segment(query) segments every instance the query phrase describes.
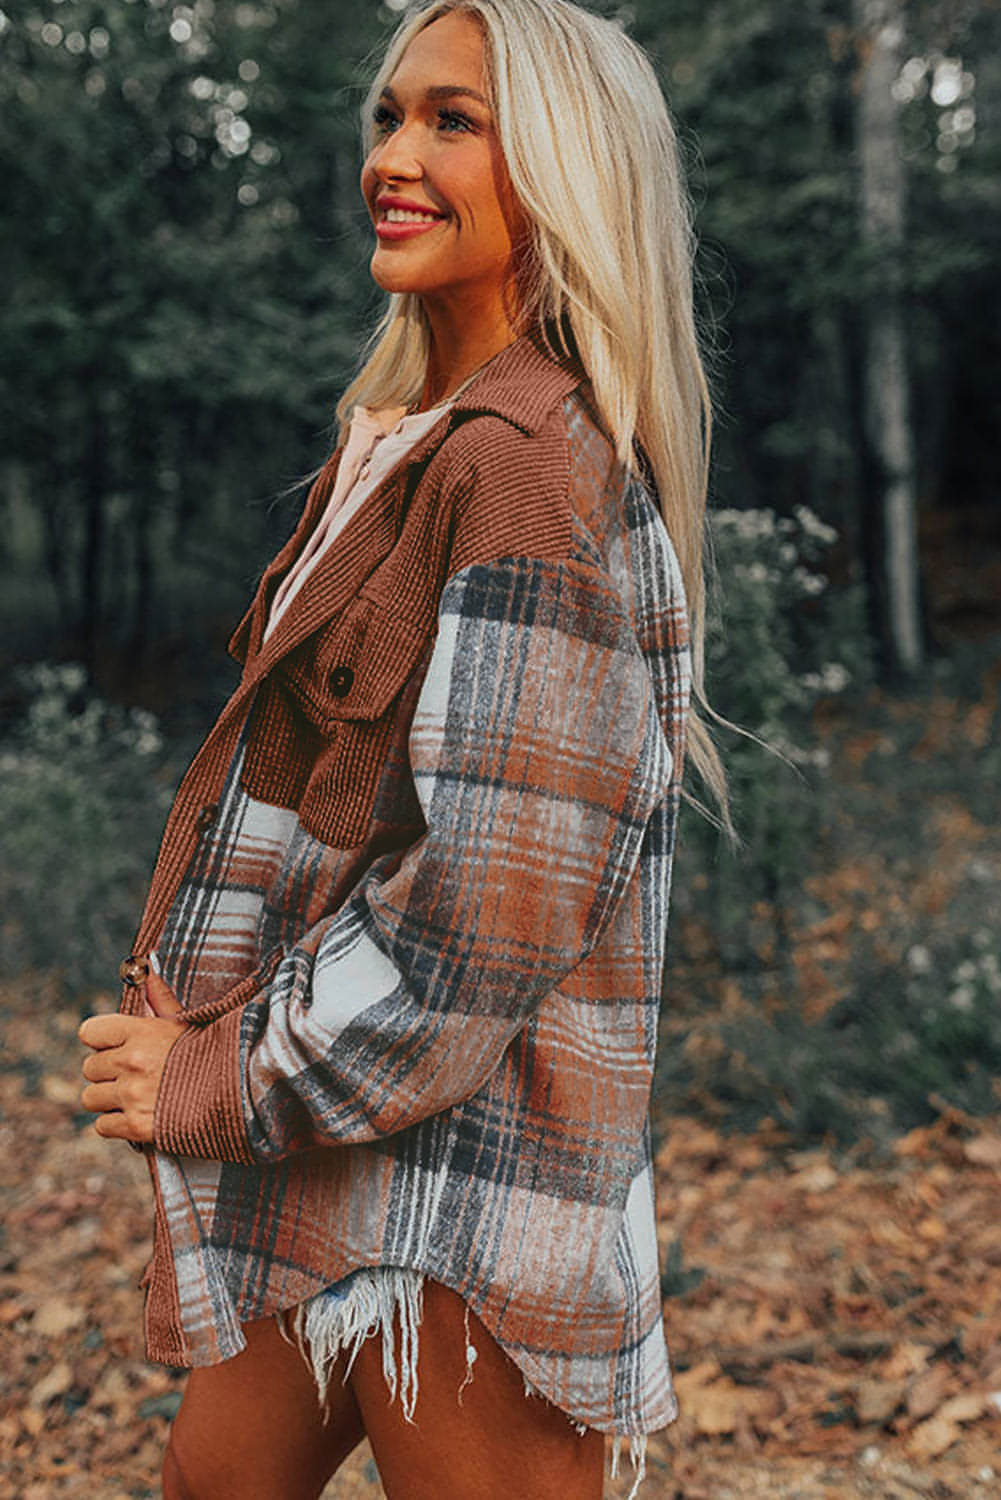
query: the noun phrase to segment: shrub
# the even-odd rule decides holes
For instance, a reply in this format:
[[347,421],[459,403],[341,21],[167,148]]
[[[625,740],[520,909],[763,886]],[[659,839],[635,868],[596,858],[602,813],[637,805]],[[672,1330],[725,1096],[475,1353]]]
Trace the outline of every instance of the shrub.
[[17,681],[22,709],[0,747],[0,910],[0,974],[11,977],[29,968],[57,969],[73,990],[117,984],[117,965],[134,932],[171,789],[163,764],[163,745],[155,717],[143,710],[114,708],[89,690],[82,666],[42,663],[19,671]]
[[855,986],[818,1021],[805,1020],[795,1000],[769,1010],[749,1006],[721,1020],[710,1044],[694,1050],[683,1070],[675,1064],[671,1087],[687,1086],[694,1098],[710,1096],[724,1106],[730,1125],[749,1129],[767,1116],[783,1127],[796,1144],[831,1137],[847,1143],[865,1134],[876,1143],[933,1118],[942,1101],[971,1113],[987,1113],[998,1107],[996,1081],[1001,1075],[1001,951],[997,934],[980,929],[934,953],[922,943],[911,947],[905,968],[871,964],[868,952],[859,952]]

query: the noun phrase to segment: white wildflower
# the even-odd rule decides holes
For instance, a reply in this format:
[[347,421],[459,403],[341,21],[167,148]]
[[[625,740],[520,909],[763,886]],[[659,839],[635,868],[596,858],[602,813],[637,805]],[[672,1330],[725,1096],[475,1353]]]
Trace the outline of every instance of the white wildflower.
[[799,587],[805,596],[816,596],[823,592],[826,587],[826,580],[822,575],[814,573],[804,567],[800,566],[793,570],[792,576],[793,580]]
[[851,678],[850,674],[843,664],[838,662],[828,662],[821,668],[821,678],[823,690],[827,693],[832,694],[840,693],[849,685]]
[[907,952],[907,963],[914,974],[928,974],[932,968],[932,957],[928,948],[922,944],[914,944]]
[[713,527],[720,531],[729,531],[742,541],[751,542],[768,539],[775,535],[776,527],[776,518],[774,512],[768,509],[756,509],[740,510],[729,508],[714,512],[713,517]]
[[803,504],[794,509],[794,515],[804,534],[816,541],[829,545],[836,541],[838,532],[820,520],[813,511]]

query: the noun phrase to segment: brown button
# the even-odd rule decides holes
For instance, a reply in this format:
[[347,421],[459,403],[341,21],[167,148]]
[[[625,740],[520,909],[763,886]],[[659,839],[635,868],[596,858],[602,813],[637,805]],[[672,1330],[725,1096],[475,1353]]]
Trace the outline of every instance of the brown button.
[[145,981],[148,973],[148,962],[135,955],[130,955],[122,961],[119,968],[119,975],[121,982],[132,987],[137,987]]
[[345,697],[351,690],[354,680],[354,671],[348,666],[337,666],[331,672],[329,678],[330,691],[337,697]]
[[205,834],[214,826],[217,820],[219,809],[217,804],[209,804],[202,807],[195,820],[195,825],[199,834]]

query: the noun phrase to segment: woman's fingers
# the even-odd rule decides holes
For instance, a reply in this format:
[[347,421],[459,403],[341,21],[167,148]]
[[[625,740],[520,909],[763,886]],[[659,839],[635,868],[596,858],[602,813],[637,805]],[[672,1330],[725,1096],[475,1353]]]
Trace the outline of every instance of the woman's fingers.
[[157,1017],[171,1017],[182,1013],[182,1007],[171,989],[161,976],[151,970],[146,977],[146,997],[150,1008]]
[[97,1134],[107,1139],[119,1139],[142,1143],[152,1141],[152,1115],[147,1121],[140,1123],[128,1117],[123,1112],[106,1112],[98,1115],[94,1127]]
[[84,1109],[93,1113],[100,1113],[119,1110],[121,1106],[118,1085],[113,1081],[93,1083],[84,1088],[81,1094],[81,1103]]
[[[108,1015],[89,1017],[79,1028],[80,1041],[94,1050],[83,1060],[82,1071],[89,1084],[81,1093],[82,1107],[98,1114],[94,1129],[102,1136],[141,1142],[151,1141],[156,1099],[168,1052],[187,1027],[179,1008],[169,1014],[147,1017]],[[167,986],[158,998],[165,1006],[177,1004]]]
[[119,1046],[124,1042],[129,1033],[130,1026],[134,1025],[138,1018],[113,1013],[90,1016],[83,1021],[78,1029],[78,1038],[84,1045],[97,1049],[102,1049]]
[[88,1053],[84,1058],[81,1069],[84,1077],[92,1083],[98,1083],[114,1080],[118,1074],[118,1066],[110,1049]]

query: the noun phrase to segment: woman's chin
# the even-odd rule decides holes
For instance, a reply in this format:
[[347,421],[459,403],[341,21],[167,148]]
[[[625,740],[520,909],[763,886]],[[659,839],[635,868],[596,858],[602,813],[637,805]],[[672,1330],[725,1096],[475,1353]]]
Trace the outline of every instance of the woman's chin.
[[388,293],[421,293],[424,279],[402,245],[390,248],[377,244],[370,263],[370,272],[373,279],[380,288]]

